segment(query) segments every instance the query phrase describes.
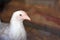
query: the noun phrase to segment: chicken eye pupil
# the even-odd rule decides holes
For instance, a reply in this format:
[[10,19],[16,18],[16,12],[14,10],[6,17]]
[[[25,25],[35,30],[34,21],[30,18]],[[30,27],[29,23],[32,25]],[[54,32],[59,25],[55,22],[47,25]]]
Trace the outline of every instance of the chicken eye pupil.
[[22,16],[22,14],[19,15]]

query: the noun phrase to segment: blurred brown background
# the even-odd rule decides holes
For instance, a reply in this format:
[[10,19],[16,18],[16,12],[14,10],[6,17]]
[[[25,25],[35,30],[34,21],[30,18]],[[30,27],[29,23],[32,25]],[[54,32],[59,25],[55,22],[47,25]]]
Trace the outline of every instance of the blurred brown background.
[[[43,26],[43,29],[47,24],[47,28],[49,31],[48,27],[49,28],[51,29],[49,30],[54,29],[54,31],[55,33],[55,28],[57,30],[59,30],[58,33],[60,32],[60,29],[59,31],[60,27],[60,0],[12,0],[7,4],[5,4],[5,6],[2,12],[0,12],[0,17],[3,22],[9,22],[11,17],[12,13],[17,10],[23,10],[27,12],[27,13],[30,17],[32,21],[30,21],[34,24]],[[54,34],[54,33],[46,32],[44,31],[46,30],[38,30],[34,28],[32,28],[29,26],[30,27],[26,27],[26,29],[28,33],[28,40],[60,40],[60,37]],[[41,26],[36,26],[39,27]],[[27,23],[26,25],[28,25]],[[32,25],[32,27],[33,27],[33,26]]]

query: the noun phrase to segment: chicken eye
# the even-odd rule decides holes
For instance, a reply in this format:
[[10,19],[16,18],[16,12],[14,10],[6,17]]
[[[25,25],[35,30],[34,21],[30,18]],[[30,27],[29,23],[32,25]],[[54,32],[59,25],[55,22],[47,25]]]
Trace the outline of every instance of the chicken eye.
[[22,14],[19,15],[22,16]]

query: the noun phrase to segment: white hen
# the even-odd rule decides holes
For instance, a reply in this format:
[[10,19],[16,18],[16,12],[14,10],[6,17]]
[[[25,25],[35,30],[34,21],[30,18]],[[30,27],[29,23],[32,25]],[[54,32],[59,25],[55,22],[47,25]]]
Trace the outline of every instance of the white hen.
[[26,37],[26,32],[24,27],[23,24],[23,20],[28,19],[26,20],[30,20],[30,19],[26,13],[27,12],[25,12],[21,10],[19,11],[14,12],[10,21],[10,24],[8,28],[7,26],[7,28],[2,31],[4,32],[0,32],[0,40],[28,40],[26,39],[27,35]]

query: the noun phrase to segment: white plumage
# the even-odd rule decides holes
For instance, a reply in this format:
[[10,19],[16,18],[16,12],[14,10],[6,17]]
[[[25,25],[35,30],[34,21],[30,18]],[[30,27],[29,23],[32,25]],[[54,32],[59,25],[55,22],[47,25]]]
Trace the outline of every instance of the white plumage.
[[[28,15],[26,14],[26,12],[22,11],[21,9],[20,11],[17,11],[13,13],[11,20],[10,21],[9,27],[6,27],[6,29],[5,28],[3,28],[4,29],[3,32],[2,31],[0,31],[0,38],[1,40],[28,40],[26,39],[27,36],[26,33],[24,26],[23,26],[23,20],[27,19],[27,20],[30,20],[30,18],[28,17]],[[2,33],[2,34],[1,33]]]

